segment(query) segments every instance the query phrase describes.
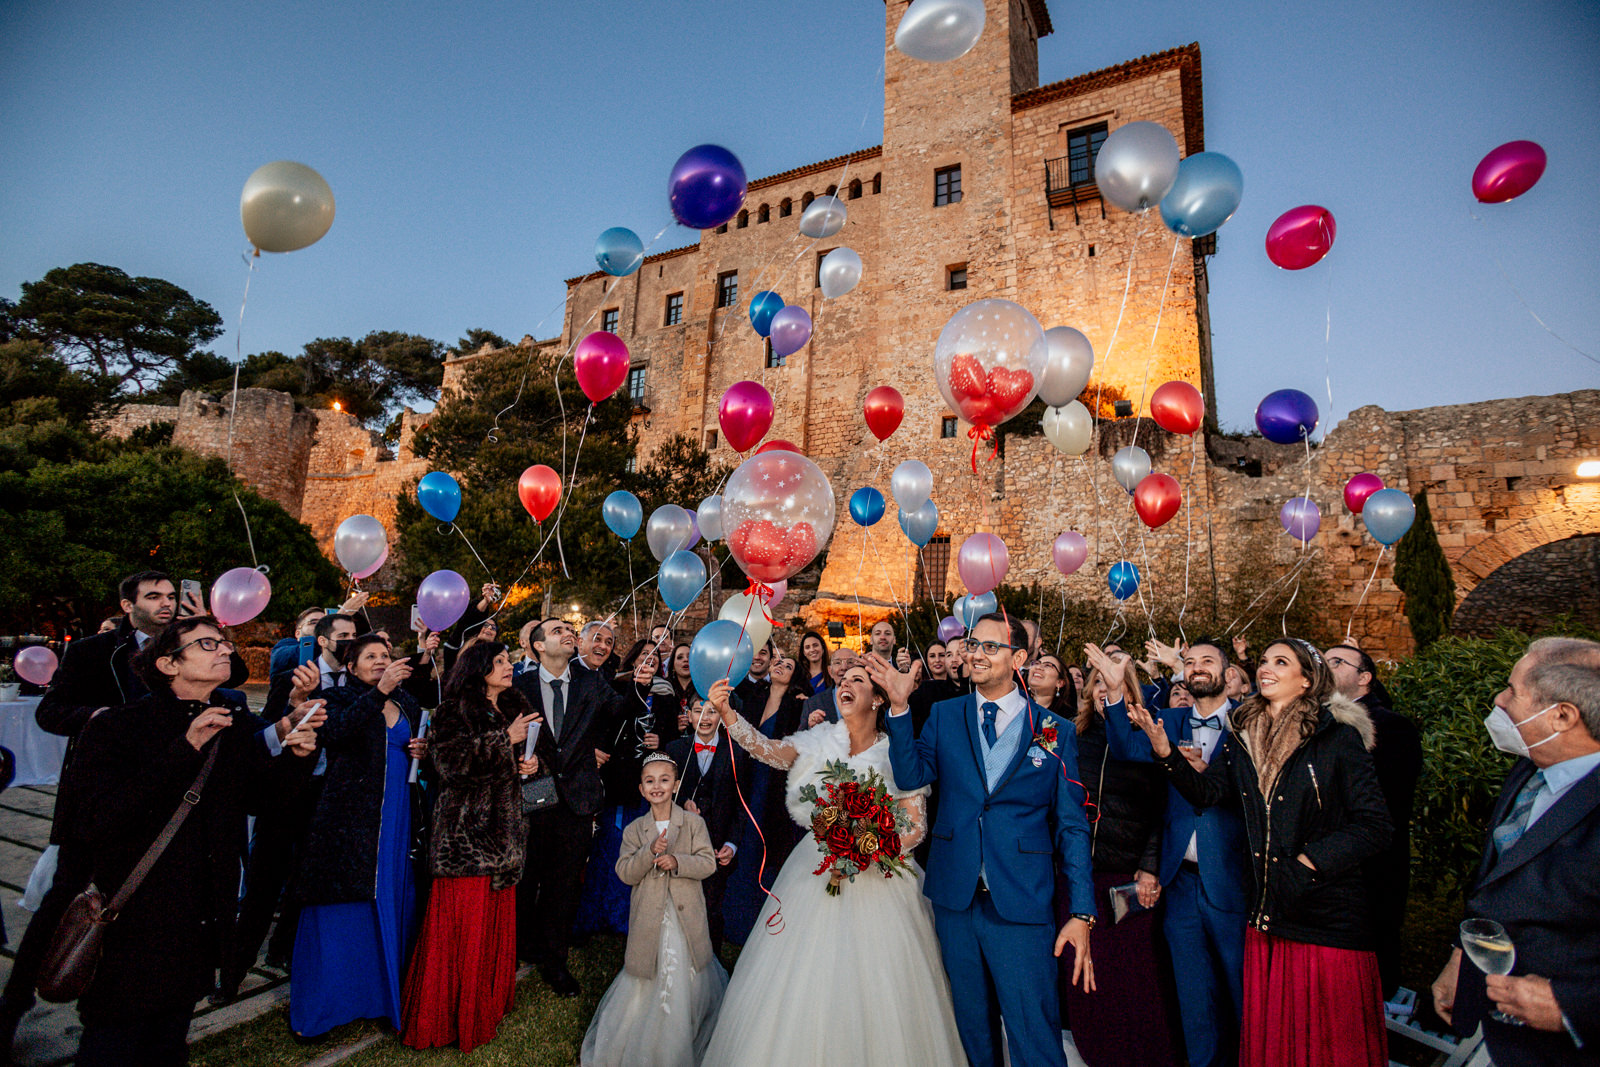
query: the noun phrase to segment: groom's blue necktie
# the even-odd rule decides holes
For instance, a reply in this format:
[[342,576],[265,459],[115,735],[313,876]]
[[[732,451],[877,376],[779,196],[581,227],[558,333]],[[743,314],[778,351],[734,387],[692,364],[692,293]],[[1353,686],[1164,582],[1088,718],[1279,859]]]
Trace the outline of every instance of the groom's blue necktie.
[[991,749],[997,744],[998,740],[996,729],[997,715],[999,708],[997,702],[989,701],[982,704],[983,717],[982,722],[982,730],[985,741]]

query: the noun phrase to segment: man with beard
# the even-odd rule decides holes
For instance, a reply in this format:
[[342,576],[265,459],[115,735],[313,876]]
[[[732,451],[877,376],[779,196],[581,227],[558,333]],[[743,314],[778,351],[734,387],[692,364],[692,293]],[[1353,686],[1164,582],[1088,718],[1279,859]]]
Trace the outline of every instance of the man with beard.
[[[1166,899],[1163,928],[1178,981],[1179,1012],[1191,1066],[1214,1067],[1236,1060],[1242,997],[1242,968],[1247,907],[1244,860],[1248,853],[1240,814],[1227,806],[1196,808],[1169,786],[1163,829],[1160,870],[1156,879],[1140,871],[1140,887]],[[1226,733],[1233,703],[1224,693],[1224,674],[1230,666],[1220,641],[1201,637],[1182,653],[1183,685],[1194,698],[1194,705],[1153,711],[1176,746],[1197,769],[1205,769]],[[1130,724],[1125,703],[1120,700],[1104,709],[1111,757],[1148,762],[1154,758],[1148,738]]]
[[759,722],[761,714],[766,704],[770,683],[768,676],[773,660],[774,646],[770,638],[754,650],[752,664],[746,677],[734,685],[734,691],[738,699],[737,705],[742,714],[753,722]]

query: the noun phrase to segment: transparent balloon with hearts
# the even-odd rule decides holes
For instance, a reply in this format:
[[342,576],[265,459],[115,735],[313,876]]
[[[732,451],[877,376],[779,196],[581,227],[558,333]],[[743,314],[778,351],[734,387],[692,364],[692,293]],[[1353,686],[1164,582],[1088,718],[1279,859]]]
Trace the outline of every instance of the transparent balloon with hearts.
[[1032,401],[1044,376],[1049,350],[1045,334],[1037,319],[1021,305],[1002,299],[982,299],[966,306],[952,316],[938,337],[934,359],[935,381],[947,404],[971,425],[993,428],[1016,415]]
[[722,527],[730,552],[748,577],[768,585],[788,578],[808,565],[827,544],[835,527],[835,497],[829,481],[817,465],[804,456],[789,451],[772,451],[751,456],[731,474],[722,494]]

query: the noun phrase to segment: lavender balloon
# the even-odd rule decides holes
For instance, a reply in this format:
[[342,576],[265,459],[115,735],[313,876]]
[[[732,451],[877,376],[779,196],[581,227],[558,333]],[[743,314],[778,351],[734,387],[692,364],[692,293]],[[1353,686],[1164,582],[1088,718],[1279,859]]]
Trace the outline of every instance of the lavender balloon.
[[254,568],[238,567],[227,571],[218,578],[211,589],[210,604],[214,616],[221,624],[230,626],[243,624],[256,617],[268,604],[271,594],[271,585],[266,575]]
[[946,616],[939,623],[937,629],[937,636],[940,641],[947,644],[961,637],[965,631],[961,621],[953,616]]
[[1284,389],[1269,394],[1259,403],[1255,416],[1256,426],[1269,441],[1281,444],[1293,444],[1309,438],[1320,420],[1316,402],[1308,395],[1298,390]]
[[1306,544],[1316,534],[1320,526],[1321,516],[1319,506],[1307,497],[1296,497],[1287,501],[1280,511],[1280,523],[1286,531],[1298,541]]
[[1074,531],[1065,531],[1055,539],[1052,548],[1053,563],[1064,576],[1069,576],[1081,568],[1087,558],[1088,547],[1085,537]]
[[690,521],[690,537],[687,543],[683,546],[683,550],[691,550],[701,541],[701,533],[699,528],[697,511],[694,509],[685,509],[686,513],[689,517]]
[[1009,568],[1009,555],[1007,547],[1001,538],[991,533],[978,533],[967,538],[959,549],[957,560],[958,572],[963,582],[972,594],[988,593],[1004,580]]
[[466,580],[458,573],[452,570],[438,570],[425,577],[418,588],[416,601],[420,617],[432,632],[441,632],[449,629],[464,615],[470,600],[470,591]]
[[748,187],[744,167],[733,153],[718,145],[698,145],[684,153],[674,165],[669,180],[669,201],[674,216],[681,224],[694,229],[714,229],[731,219],[739,210]]
[[811,318],[804,309],[796,305],[789,305],[782,308],[772,317],[769,336],[774,353],[780,356],[786,356],[800,350],[809,340],[812,330]]
[[43,686],[49,684],[58,666],[58,660],[54,652],[43,646],[34,645],[25,647],[18,651],[13,662],[13,666],[18,676],[31,684]]

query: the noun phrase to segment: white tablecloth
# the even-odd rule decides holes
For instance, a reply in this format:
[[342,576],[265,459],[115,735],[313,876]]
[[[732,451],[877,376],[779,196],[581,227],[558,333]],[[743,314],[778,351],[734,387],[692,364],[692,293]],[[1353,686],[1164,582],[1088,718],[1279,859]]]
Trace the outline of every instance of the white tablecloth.
[[35,696],[0,703],[0,745],[11,750],[16,759],[16,774],[12,786],[57,785],[68,738],[47,733],[39,728],[35,720],[35,711],[42,698]]

